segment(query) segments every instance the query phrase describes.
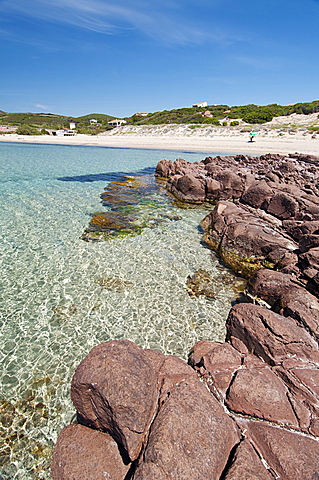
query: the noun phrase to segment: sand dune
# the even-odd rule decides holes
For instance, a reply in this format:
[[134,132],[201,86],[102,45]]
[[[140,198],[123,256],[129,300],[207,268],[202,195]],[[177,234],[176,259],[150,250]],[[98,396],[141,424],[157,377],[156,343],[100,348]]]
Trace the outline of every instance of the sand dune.
[[[109,147],[142,148],[169,150],[181,150],[211,152],[256,154],[271,153],[287,154],[296,152],[319,155],[319,133],[305,129],[302,116],[315,125],[318,120],[318,115],[314,113],[315,117],[310,119],[310,116],[296,115],[296,119],[290,117],[278,117],[268,124],[256,128],[259,133],[251,143],[249,139],[249,133],[253,127],[242,125],[235,127],[228,127],[181,125],[171,125],[123,126],[96,136],[92,136],[79,134],[73,137],[53,136],[23,136],[15,134],[5,134],[0,136],[0,141],[4,141],[59,144],[70,145],[92,145]],[[274,129],[274,122],[277,122]]]

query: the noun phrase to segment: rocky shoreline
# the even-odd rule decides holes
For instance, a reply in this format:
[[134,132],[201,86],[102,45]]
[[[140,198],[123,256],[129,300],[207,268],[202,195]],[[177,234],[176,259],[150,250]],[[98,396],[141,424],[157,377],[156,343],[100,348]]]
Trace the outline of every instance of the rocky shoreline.
[[54,480],[88,479],[141,480],[183,479],[249,480],[294,479],[313,480],[319,477],[319,349],[319,190],[318,157],[296,154],[285,156],[268,154],[258,157],[239,155],[231,157],[208,157],[201,162],[189,163],[181,159],[172,162],[163,160],[157,165],[156,176],[166,182],[167,190],[180,201],[194,204],[213,203],[214,207],[201,223],[205,241],[229,267],[248,280],[246,302],[233,305],[226,322],[227,334],[224,343],[200,341],[192,348],[188,364],[179,358],[141,348],[129,341],[111,341],[94,347],[77,369],[72,380],[71,396],[78,415],[78,423],[65,427],[59,435],[52,459],[52,476]]

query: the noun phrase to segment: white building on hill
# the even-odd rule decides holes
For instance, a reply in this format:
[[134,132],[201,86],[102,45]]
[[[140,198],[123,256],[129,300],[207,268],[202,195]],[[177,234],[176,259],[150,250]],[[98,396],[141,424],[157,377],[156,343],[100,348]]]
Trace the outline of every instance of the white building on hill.
[[202,102],[194,104],[193,103],[192,107],[205,107],[209,104],[206,102]]

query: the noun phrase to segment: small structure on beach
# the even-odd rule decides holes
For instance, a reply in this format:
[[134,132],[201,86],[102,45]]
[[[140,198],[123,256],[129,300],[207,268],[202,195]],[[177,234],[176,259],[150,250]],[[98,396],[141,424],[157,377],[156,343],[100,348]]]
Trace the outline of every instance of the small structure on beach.
[[121,126],[121,125],[126,123],[126,121],[121,119],[115,119],[113,120],[108,122],[108,124],[112,126],[117,127]]
[[77,135],[77,131],[74,129],[62,128],[64,129],[56,130],[52,130],[51,132],[53,136],[73,136]]

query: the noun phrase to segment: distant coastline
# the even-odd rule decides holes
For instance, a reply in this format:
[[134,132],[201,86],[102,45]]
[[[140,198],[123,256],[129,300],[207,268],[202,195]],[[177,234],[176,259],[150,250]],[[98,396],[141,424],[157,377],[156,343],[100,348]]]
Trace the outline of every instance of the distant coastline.
[[15,142],[65,145],[80,145],[121,148],[131,148],[190,151],[257,154],[272,153],[286,154],[295,152],[319,155],[319,134],[310,131],[299,125],[290,126],[286,124],[280,128],[280,124],[273,127],[269,124],[259,128],[258,133],[253,142],[249,141],[249,130],[238,127],[228,127],[230,128],[211,126],[170,125],[159,125],[135,126],[129,125],[116,128],[111,131],[96,136],[80,134],[73,136],[29,135],[7,134],[0,135],[0,142]]

